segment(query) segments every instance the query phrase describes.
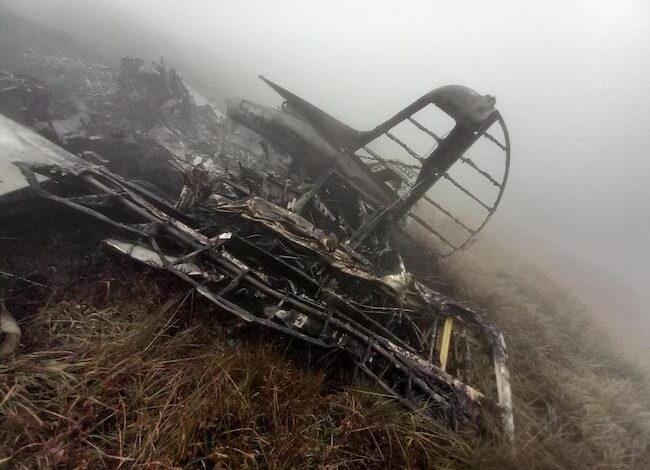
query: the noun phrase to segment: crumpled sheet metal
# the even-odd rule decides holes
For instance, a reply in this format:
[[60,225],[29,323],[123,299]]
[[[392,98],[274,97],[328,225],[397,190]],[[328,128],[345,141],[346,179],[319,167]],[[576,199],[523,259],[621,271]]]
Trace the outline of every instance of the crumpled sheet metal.
[[[240,202],[220,205],[217,210],[231,213],[235,212],[266,227],[282,237],[310,250],[322,258],[330,266],[353,277],[379,284],[389,289],[397,296],[402,296],[412,283],[413,279],[408,273],[401,272],[379,276],[373,275],[370,271],[372,267],[367,261],[354,256],[344,245],[339,245],[334,236],[316,227],[298,214],[258,197],[253,197]],[[425,302],[416,289],[410,289],[410,293],[420,297],[421,302]]]
[[151,267],[160,268],[164,268],[167,264],[174,263],[177,269],[183,273],[192,276],[197,276],[202,274],[201,268],[194,263],[188,262],[184,262],[178,263],[178,257],[163,255],[163,256],[154,250],[144,246],[112,238],[104,239],[104,243],[112,249],[120,253],[130,257]]
[[[0,71],[0,112],[31,128],[77,156],[91,151],[104,159],[104,164],[113,171],[127,177],[155,184],[169,195],[176,195],[182,184],[182,173],[172,167],[199,159],[211,160],[223,149],[224,117],[205,98],[196,94],[173,68],[169,68],[163,63],[152,63],[139,59],[125,57],[120,67],[115,68],[53,56],[50,66],[36,67],[42,79]],[[28,161],[33,157],[25,156],[16,160]]]
[[0,114],[0,197],[29,186],[27,182],[19,169],[13,162],[20,161],[31,163],[59,165],[63,167],[69,167],[86,164],[83,160],[58,146],[26,127]]

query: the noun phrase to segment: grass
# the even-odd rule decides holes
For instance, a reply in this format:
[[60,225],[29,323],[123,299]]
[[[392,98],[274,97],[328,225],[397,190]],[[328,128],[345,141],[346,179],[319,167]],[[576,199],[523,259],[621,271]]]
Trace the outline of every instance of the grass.
[[90,278],[51,295],[23,322],[24,336],[20,353],[0,364],[0,461],[10,468],[468,468],[612,469],[645,468],[650,458],[650,405],[646,378],[608,348],[607,338],[595,329],[581,305],[538,270],[484,242],[444,266],[443,279],[452,294],[487,312],[504,331],[510,350],[517,436],[514,450],[479,436],[457,435],[434,426],[401,408],[361,377],[343,373],[323,363],[307,366],[298,346],[248,329],[210,310],[176,282],[139,268],[111,278],[110,289],[104,279]]
[[162,304],[144,290],[144,281],[135,292],[113,292],[118,301],[98,306],[97,292],[82,292],[86,285],[41,311],[29,324],[29,336],[39,341],[32,350],[0,366],[0,384],[2,425],[0,436],[5,460],[17,468],[85,468],[89,467],[172,468],[250,467],[293,468],[321,466],[334,468],[400,466],[413,466],[439,455],[453,457],[454,452],[467,446],[451,434],[429,427],[383,395],[373,391],[363,382],[327,393],[323,371],[303,369],[287,361],[279,350],[256,338],[235,339],[216,328],[185,324],[181,317],[188,315],[189,298],[177,298]]
[[[601,468],[605,469],[646,468],[650,459],[650,401],[648,379],[641,371],[641,364],[631,364],[625,361],[604,332],[597,329],[588,312],[577,299],[557,285],[542,271],[511,255],[503,248],[485,242],[476,248],[453,259],[447,267],[450,288],[457,297],[471,299],[472,304],[487,311],[504,333],[508,341],[515,402],[518,459],[532,468]],[[639,358],[640,363],[648,358]]]

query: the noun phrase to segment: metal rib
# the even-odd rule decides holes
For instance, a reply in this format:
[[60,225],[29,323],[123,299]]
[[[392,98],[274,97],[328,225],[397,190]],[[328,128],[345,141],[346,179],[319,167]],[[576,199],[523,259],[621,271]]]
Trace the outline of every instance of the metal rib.
[[422,219],[411,212],[409,212],[408,215],[421,225],[427,229],[455,251],[459,247],[457,247],[438,232],[426,222]]
[[470,158],[460,157],[460,158],[462,162],[467,164],[480,174],[486,178],[494,185],[500,188],[501,188],[501,184],[494,179],[491,175],[477,166]]
[[439,143],[441,142],[441,138],[436,134],[432,131],[411,117],[406,118],[419,129],[424,132],[426,133],[433,138]]
[[[411,178],[415,178],[417,174],[412,170],[419,170],[423,167],[420,165],[414,164],[410,164],[397,160],[390,159],[386,159],[382,157],[370,149],[365,146],[361,148],[370,154],[370,157],[363,155],[358,155],[362,158],[375,161],[381,163],[386,167],[394,170],[394,167],[397,167],[400,171],[404,172],[407,177]],[[407,181],[406,184],[410,184]]]
[[418,161],[422,162],[425,160],[421,157],[406,144],[403,142],[398,138],[389,132],[388,131],[384,134],[386,135],[392,140],[405,149],[407,153],[418,160]]
[[455,186],[482,206],[490,213],[494,210],[487,205],[472,193],[465,188],[459,183],[454,179],[446,173],[442,175]]
[[362,149],[369,153],[372,156],[376,159],[382,161],[386,160],[366,146],[363,146]]
[[506,151],[506,146],[504,145],[497,139],[487,132],[485,132],[484,131],[483,136],[487,138],[494,143],[504,151]]
[[472,235],[474,235],[476,232],[470,228],[448,211],[429,197],[425,195],[423,199],[433,205],[437,209],[446,215],[450,218],[456,223],[462,227]]
[[363,155],[358,155],[362,158],[366,158],[371,159],[371,158],[382,163],[399,166],[404,168],[421,170],[421,165],[414,164],[410,164],[403,162],[399,160],[389,159],[384,158],[380,156],[365,146],[361,148],[368,152],[372,157],[368,157]]

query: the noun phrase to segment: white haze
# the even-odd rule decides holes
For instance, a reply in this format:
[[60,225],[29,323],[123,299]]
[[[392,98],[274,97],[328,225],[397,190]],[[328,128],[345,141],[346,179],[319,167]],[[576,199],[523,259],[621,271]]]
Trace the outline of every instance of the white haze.
[[[139,55],[154,59],[162,56],[218,94],[244,96],[274,105],[280,100],[255,77],[260,72],[355,127],[368,129],[434,87],[455,82],[497,97],[497,105],[508,123],[513,143],[512,173],[504,201],[489,230],[496,235],[507,237],[533,257],[544,258],[564,274],[566,281],[579,286],[587,300],[612,300],[607,309],[620,307],[648,318],[650,261],[650,1],[447,1],[273,1],[55,0],[47,1],[5,0],[5,4],[39,21],[56,26],[112,54]],[[608,292],[602,292],[602,278],[612,282]]]

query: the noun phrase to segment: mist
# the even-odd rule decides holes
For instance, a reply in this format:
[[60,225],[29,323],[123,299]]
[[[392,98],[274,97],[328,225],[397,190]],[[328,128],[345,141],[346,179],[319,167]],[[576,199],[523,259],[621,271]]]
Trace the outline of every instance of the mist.
[[513,146],[511,174],[502,206],[488,227],[488,236],[501,239],[556,271],[561,280],[578,288],[584,298],[620,315],[628,312],[648,323],[650,264],[650,132],[650,4],[643,1],[448,2],[412,1],[305,2],[282,0],[273,2],[155,1],[6,0],[0,3],[32,19],[64,30],[111,57],[137,55],[154,60],[162,56],[215,99],[236,95],[274,105],[280,100],[255,77],[261,73],[357,129],[370,128],[433,88],[455,82],[496,97],[498,107],[508,124]]

